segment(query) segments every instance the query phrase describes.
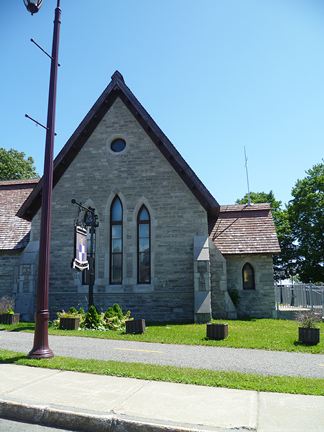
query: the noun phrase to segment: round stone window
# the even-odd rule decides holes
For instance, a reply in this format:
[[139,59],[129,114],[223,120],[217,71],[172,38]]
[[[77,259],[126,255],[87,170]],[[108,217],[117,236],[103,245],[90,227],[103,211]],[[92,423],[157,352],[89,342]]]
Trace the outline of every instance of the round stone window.
[[112,141],[110,146],[112,151],[116,153],[122,152],[125,148],[126,146],[126,142],[125,140],[121,138],[117,138]]

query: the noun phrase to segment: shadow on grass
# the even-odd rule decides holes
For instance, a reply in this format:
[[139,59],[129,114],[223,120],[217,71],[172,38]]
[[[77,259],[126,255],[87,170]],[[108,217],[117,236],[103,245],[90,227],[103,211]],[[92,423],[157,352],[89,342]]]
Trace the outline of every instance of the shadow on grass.
[[1,359],[0,357],[0,364],[10,364],[15,363],[20,360],[25,359],[25,360],[29,358],[28,357],[24,355],[20,355],[20,356],[11,357],[6,359]]
[[35,328],[36,327],[31,325],[29,326],[20,327],[10,328],[11,327],[6,328],[2,328],[0,329],[1,331],[14,332],[22,332],[28,330],[34,330]]
[[307,344],[300,342],[297,340],[295,340],[293,344],[295,345],[293,346],[297,346],[310,347],[318,345],[319,344]]
[[13,329],[8,331],[16,332],[19,332],[29,330],[35,330],[35,326],[28,326],[24,327],[17,328]]

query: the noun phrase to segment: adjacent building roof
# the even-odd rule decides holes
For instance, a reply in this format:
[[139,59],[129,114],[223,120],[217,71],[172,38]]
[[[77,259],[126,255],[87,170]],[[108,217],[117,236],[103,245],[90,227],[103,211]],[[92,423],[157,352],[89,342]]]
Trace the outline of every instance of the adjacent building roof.
[[40,179],[29,179],[27,180],[22,180],[0,181],[0,250],[19,250],[24,248],[27,244],[29,240],[30,226],[30,222],[23,220],[16,216],[17,211],[29,195]]
[[[98,99],[57,156],[54,162],[53,187],[55,186],[73,160],[82,148],[89,137],[117,98],[120,97],[161,152],[173,167],[198,200],[208,213],[209,218],[216,218],[219,212],[219,205],[215,199],[199,179],[170,141],[144,108],[126,85],[120,72],[117,71],[112,75],[110,83]],[[43,179],[41,179],[31,194],[16,215],[30,221],[41,206],[41,192],[43,185]]]
[[223,255],[238,254],[256,254],[263,253],[276,254],[280,252],[280,249],[273,221],[269,204],[254,204],[250,205],[229,205],[221,206],[219,216],[211,232],[210,237],[216,246]]

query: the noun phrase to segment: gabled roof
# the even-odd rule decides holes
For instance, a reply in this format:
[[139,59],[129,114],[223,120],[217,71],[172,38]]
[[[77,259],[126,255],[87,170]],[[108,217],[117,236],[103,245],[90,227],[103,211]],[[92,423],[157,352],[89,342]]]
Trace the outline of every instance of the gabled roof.
[[[173,167],[198,200],[208,213],[209,218],[216,218],[219,212],[219,205],[215,199],[206,188],[180,154],[126,85],[122,75],[117,71],[111,76],[111,81],[57,156],[54,162],[53,187],[55,186],[73,160],[82,148],[89,137],[112,105],[116,98],[120,97],[161,152]],[[41,192],[43,185],[43,179],[41,179],[29,197],[17,213],[18,216],[30,221],[41,206]]]
[[265,204],[241,205],[231,205],[221,206],[219,216],[211,232],[210,237],[216,246],[223,255],[238,254],[254,254],[263,253],[276,254],[280,253],[280,249],[271,213],[270,205],[266,203]]
[[29,240],[30,222],[22,220],[15,215],[17,211],[29,195],[40,179],[29,179],[27,180],[22,180],[0,181],[0,250],[19,250],[24,248],[27,244]]

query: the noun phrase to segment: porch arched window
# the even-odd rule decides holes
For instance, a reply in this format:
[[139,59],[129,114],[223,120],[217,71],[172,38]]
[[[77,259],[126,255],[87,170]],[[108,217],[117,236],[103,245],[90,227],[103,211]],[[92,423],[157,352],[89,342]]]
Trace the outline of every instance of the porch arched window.
[[243,289],[247,290],[251,290],[255,289],[255,279],[254,270],[251,264],[249,263],[245,263],[242,269],[242,275]]
[[117,195],[112,202],[110,212],[110,284],[122,284],[123,264],[123,209],[121,201]]
[[137,254],[138,284],[149,284],[151,281],[151,232],[150,215],[144,204],[140,209],[138,213],[137,222]]

